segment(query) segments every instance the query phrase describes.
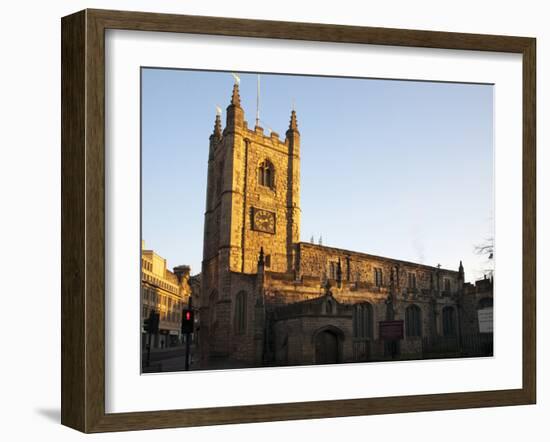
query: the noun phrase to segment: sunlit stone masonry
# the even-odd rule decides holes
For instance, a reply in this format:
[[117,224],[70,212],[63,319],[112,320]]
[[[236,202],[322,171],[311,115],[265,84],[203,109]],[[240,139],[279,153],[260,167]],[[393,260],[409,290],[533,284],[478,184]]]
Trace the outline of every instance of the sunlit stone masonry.
[[[294,365],[440,357],[492,355],[492,333],[480,333],[476,310],[493,306],[492,278],[470,284],[465,282],[463,265],[458,258],[456,270],[435,267],[300,241],[300,136],[296,111],[292,111],[284,139],[272,131],[268,136],[260,126],[249,128],[240,100],[238,84],[234,84],[224,129],[220,117],[216,116],[213,132],[210,136],[202,269],[199,288],[193,296],[199,319],[197,346],[202,369],[280,365]],[[403,328],[403,338],[392,337],[385,320]]]

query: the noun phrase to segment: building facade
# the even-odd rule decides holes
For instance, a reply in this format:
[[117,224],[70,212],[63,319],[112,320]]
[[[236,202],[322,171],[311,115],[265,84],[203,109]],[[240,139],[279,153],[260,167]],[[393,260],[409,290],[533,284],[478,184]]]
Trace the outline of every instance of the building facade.
[[141,273],[141,293],[142,299],[141,306],[142,342],[143,349],[148,343],[148,337],[144,327],[144,322],[149,316],[151,311],[159,312],[159,332],[151,336],[151,348],[166,348],[178,345],[182,343],[181,329],[182,311],[188,304],[191,295],[190,276],[190,267],[185,265],[176,267],[171,271],[167,269],[166,260],[151,250],[146,250],[144,242],[142,242]]
[[[462,263],[452,270],[308,243],[300,241],[300,135],[296,113],[291,111],[289,127],[283,140],[274,132],[266,135],[261,127],[249,128],[240,101],[238,85],[235,83],[223,130],[220,115],[216,116],[214,130],[210,137],[203,256],[200,293],[200,348],[202,368],[228,366],[294,365],[379,360],[390,358],[421,358],[430,355],[448,356],[462,351],[463,337],[478,334],[471,320],[475,312],[475,290],[465,283]],[[405,339],[390,343],[380,338],[379,325],[384,320],[404,320]],[[460,319],[464,305],[468,305],[468,322]],[[492,284],[488,296],[492,298]]]

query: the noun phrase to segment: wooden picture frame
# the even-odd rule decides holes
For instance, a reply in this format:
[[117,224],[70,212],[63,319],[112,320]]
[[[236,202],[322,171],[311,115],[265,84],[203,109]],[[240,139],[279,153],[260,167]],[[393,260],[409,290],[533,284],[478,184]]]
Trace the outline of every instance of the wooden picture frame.
[[[300,419],[530,404],[536,401],[536,140],[536,74],[535,67],[536,41],[532,38],[302,23],[99,10],[86,10],[62,18],[62,402],[61,419],[63,424],[84,432],[99,432]],[[290,403],[108,414],[105,410],[105,138],[105,29],[116,29],[298,40],[500,52],[521,54],[523,70],[523,314],[523,385],[518,389]]]

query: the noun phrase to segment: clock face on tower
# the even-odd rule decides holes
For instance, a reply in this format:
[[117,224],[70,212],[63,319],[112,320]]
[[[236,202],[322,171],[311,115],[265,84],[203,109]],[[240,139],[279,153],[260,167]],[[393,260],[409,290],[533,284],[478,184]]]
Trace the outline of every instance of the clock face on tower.
[[252,221],[253,219],[252,228],[254,230],[274,234],[275,232],[275,213],[261,209],[253,208],[253,214]]

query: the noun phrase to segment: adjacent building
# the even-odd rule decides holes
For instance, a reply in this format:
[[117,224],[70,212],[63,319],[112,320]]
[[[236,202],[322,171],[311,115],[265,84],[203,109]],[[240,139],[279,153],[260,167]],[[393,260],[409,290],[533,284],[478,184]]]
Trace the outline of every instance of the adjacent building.
[[148,318],[151,311],[159,312],[159,332],[150,336],[152,348],[164,348],[176,346],[182,343],[181,328],[182,311],[188,304],[191,293],[190,278],[190,267],[185,265],[176,267],[171,271],[167,269],[166,260],[152,250],[146,250],[144,241],[142,244],[141,269],[141,291],[142,301],[141,306],[142,344],[144,348],[148,343],[148,336],[144,328],[144,320]]

